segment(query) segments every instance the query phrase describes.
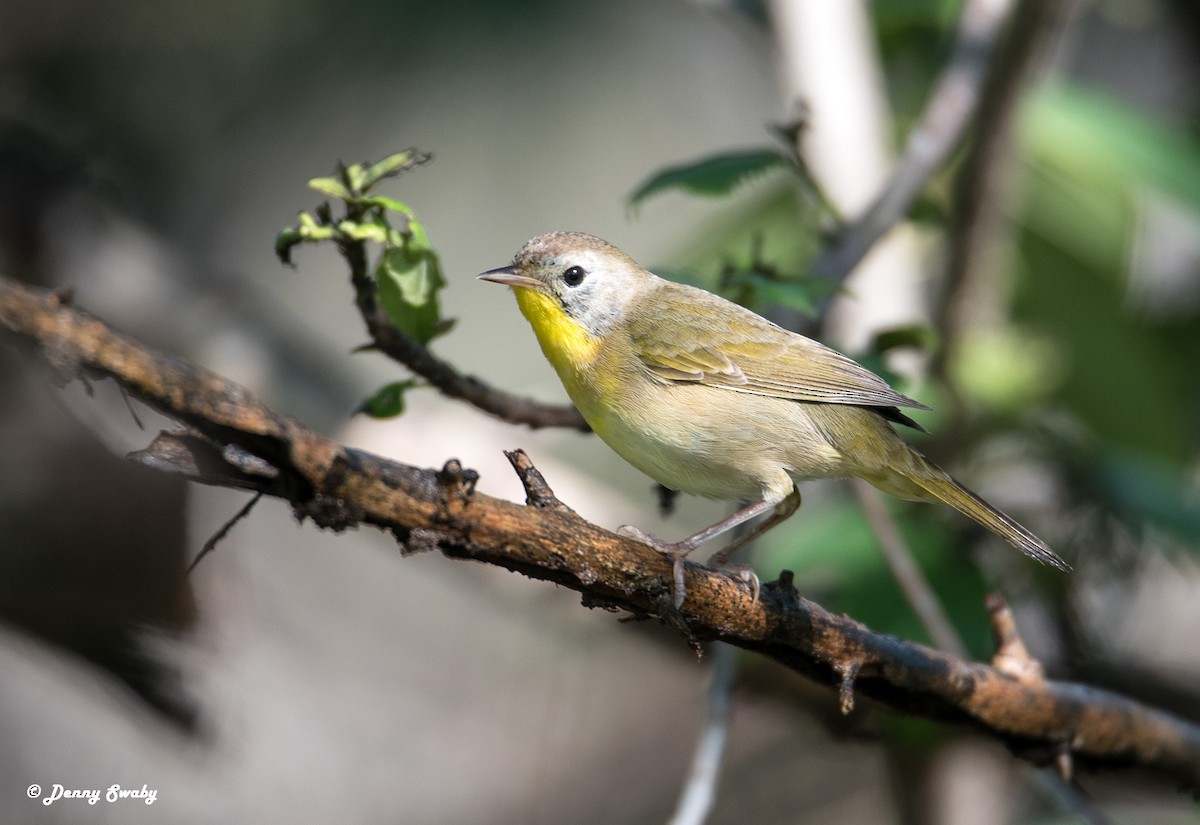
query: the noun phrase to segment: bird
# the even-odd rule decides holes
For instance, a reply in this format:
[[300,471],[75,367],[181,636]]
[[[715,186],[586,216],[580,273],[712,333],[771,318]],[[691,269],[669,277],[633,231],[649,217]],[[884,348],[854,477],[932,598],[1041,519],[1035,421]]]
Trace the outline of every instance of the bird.
[[[672,562],[674,605],[685,603],[685,560],[697,547],[759,516],[766,516],[709,559],[711,565],[725,567],[738,549],[794,514],[802,502],[798,484],[815,479],[857,477],[898,498],[949,505],[1036,560],[1063,570],[1071,569],[1041,539],[950,476],[902,439],[894,427],[924,429],[901,409],[929,409],[845,355],[817,341],[785,329],[746,308],[700,288],[659,278],[609,242],[588,233],[559,231],[535,236],[521,247],[510,264],[479,274],[478,279],[512,287],[519,307],[570,398],[595,433],[627,462],[668,489],[720,500],[749,502],[731,515],[679,541],[669,542],[625,524],[617,531],[666,555]],[[745,577],[757,599],[758,581],[751,571]]]

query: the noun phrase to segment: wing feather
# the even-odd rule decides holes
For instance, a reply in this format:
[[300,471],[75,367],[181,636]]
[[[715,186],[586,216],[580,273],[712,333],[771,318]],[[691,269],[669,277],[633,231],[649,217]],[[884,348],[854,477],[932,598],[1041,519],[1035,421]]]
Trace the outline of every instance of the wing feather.
[[[739,306],[704,291],[665,281],[664,286],[643,297],[645,310],[627,324],[637,356],[652,373],[666,381],[698,383],[729,390],[802,401],[871,406],[929,409],[924,405],[895,391],[881,378],[844,355],[813,340],[788,331]],[[662,318],[680,318],[679,302],[686,302],[696,320],[686,334],[674,327],[669,338],[663,332]],[[910,424],[910,420],[896,412],[899,421]]]

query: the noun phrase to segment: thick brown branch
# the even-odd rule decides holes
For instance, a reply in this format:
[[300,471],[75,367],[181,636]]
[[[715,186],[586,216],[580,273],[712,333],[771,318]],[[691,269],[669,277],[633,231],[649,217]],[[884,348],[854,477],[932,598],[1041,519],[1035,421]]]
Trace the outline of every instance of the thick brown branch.
[[[841,689],[845,706],[856,696],[869,696],[903,712],[972,726],[999,739],[1027,757],[1046,763],[1068,755],[1077,766],[1138,765],[1200,791],[1200,727],[1108,692],[1076,684],[1014,678],[993,667],[967,661],[874,632],[845,616],[835,616],[797,595],[788,572],[763,588],[761,601],[751,602],[741,584],[705,568],[689,564],[683,615],[669,616],[670,562],[651,549],[594,526],[565,508],[516,505],[475,491],[473,474],[454,463],[439,471],[419,469],[341,446],[268,409],[243,389],[214,374],[142,347],[51,295],[0,278],[0,326],[33,345],[68,379],[83,373],[111,377],[134,396],[188,425],[194,434],[175,440],[154,465],[182,470],[207,482],[254,488],[289,501],[297,514],[336,530],[367,523],[392,532],[408,551],[438,548],[449,557],[486,562],[580,591],[586,604],[685,621],[693,639],[718,639],[767,655],[816,680]],[[231,465],[228,474],[213,468],[223,461]]]

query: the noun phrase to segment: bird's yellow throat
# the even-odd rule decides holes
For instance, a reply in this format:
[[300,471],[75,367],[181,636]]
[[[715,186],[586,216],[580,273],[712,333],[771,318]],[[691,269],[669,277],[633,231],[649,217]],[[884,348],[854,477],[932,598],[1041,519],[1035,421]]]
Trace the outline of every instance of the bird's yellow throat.
[[543,352],[561,378],[568,383],[568,391],[573,389],[569,384],[579,380],[579,372],[595,358],[601,342],[585,328],[565,313],[555,299],[536,290],[517,286],[514,291],[520,310],[533,328]]

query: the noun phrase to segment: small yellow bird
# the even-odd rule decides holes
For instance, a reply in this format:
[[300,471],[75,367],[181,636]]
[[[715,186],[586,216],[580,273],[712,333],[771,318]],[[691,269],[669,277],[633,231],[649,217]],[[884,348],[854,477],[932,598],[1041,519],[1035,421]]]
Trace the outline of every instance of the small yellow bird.
[[801,503],[797,483],[810,479],[857,477],[890,494],[909,500],[940,501],[960,511],[1031,557],[1064,570],[1070,568],[1036,536],[934,466],[896,434],[891,423],[922,429],[898,408],[925,408],[846,356],[704,290],[658,278],[605,240],[579,232],[554,232],[528,240],[509,265],[483,273],[481,279],[513,287],[520,308],[572,400],[594,431],[625,460],[667,488],[716,499],[754,502],[730,516],[678,542],[665,542],[626,525],[619,531],[651,546],[673,559],[676,606],[684,602],[684,559],[699,545],[771,509],[775,512],[710,560],[723,566],[738,548],[793,514]]

